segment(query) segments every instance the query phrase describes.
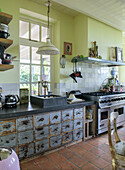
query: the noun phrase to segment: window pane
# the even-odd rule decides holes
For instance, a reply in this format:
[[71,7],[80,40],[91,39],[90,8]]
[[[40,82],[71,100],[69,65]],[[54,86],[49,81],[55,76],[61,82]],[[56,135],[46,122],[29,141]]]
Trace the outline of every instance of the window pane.
[[32,84],[31,87],[31,95],[38,95],[38,83],[34,84]]
[[50,67],[47,66],[43,66],[42,69],[42,79],[45,81],[49,81],[50,83]]
[[25,63],[30,63],[30,48],[31,47],[27,46],[20,45],[20,62]]
[[41,40],[42,42],[46,42],[47,34],[47,29],[49,28],[42,26],[41,29],[42,35]]
[[19,31],[19,35],[22,39],[23,38],[29,39],[29,24],[30,23],[26,22],[20,20],[19,25],[20,30]]
[[31,66],[27,65],[20,64],[20,82],[29,82],[30,78],[30,67]]
[[50,65],[50,56],[48,55],[42,55],[42,64],[45,65]]
[[32,63],[35,64],[40,64],[40,60],[41,56],[35,52],[39,49],[35,47],[32,47]]
[[31,24],[31,40],[34,40],[39,41],[39,25],[33,24]]
[[39,80],[40,74],[40,66],[32,66],[32,80],[33,82],[37,82]]

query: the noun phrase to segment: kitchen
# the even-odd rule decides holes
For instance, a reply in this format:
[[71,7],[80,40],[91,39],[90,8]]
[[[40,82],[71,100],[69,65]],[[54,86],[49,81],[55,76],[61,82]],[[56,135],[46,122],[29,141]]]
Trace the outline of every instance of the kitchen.
[[[68,75],[72,73],[73,67],[73,63],[71,63],[72,57],[80,55],[84,55],[84,57],[88,56],[88,48],[91,48],[91,42],[96,41],[99,48],[99,55],[101,55],[103,59],[109,60],[109,52],[108,54],[109,47],[122,47],[122,31],[119,30],[111,26],[105,24],[86,15],[76,12],[72,13],[72,9],[69,14],[58,11],[52,8],[50,15],[50,18],[55,19],[51,21],[54,23],[54,28],[53,43],[60,51],[60,55],[52,56],[52,67],[51,71],[52,83],[51,85],[53,94],[65,95],[66,92],[72,90],[80,90],[83,92],[91,92],[98,91],[104,79],[110,76],[111,67],[102,67],[99,65],[90,64],[81,62],[77,63],[79,71],[81,71],[83,78],[77,78],[78,83],[75,83]],[[20,43],[19,32],[19,20],[22,15],[27,16],[38,18],[45,20],[43,16],[46,16],[46,12],[47,10],[46,6],[35,1],[18,1],[12,0],[12,4],[6,5],[8,2],[7,0],[1,3],[1,8],[3,12],[13,15],[13,18],[9,25],[9,31],[10,35],[9,39],[13,39],[13,44],[7,50],[7,52],[17,57],[13,62],[15,68],[4,72],[1,72],[0,77],[1,82],[0,83],[0,87],[2,87],[2,95],[13,94],[19,94],[20,82],[20,65],[19,61],[20,51],[19,47]],[[66,68],[62,68],[60,64],[60,58],[64,53],[64,42],[68,42],[72,43],[72,55],[66,55],[67,63],[65,67]],[[124,67],[115,67],[120,82],[123,86],[125,82],[123,73],[124,71]],[[13,6],[15,7],[13,10]]]

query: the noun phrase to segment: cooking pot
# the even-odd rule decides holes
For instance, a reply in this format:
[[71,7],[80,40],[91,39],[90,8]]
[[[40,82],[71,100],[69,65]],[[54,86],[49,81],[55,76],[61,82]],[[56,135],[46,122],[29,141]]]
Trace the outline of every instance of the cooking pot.
[[0,30],[0,38],[4,38],[6,39],[11,35],[9,33],[5,32]]
[[15,107],[20,100],[18,96],[19,95],[6,95],[5,98],[5,107]]
[[3,57],[2,64],[10,64],[12,60],[12,58],[11,54],[5,53],[4,52]]
[[1,23],[0,24],[0,31],[8,32],[9,30],[9,26],[5,24]]

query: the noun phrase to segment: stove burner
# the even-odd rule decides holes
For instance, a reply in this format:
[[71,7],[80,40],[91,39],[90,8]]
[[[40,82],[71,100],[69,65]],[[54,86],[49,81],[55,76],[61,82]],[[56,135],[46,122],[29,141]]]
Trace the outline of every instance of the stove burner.
[[124,94],[125,92],[92,92],[88,93],[81,93],[84,95],[97,96],[103,96],[117,94]]

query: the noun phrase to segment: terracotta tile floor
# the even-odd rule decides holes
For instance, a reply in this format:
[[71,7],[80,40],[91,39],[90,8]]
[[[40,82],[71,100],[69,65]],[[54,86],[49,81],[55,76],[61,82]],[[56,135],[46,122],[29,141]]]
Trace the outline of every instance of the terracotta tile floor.
[[[112,169],[111,162],[111,158],[108,143],[108,138],[107,133],[105,133],[94,138],[86,141],[87,142],[80,142],[76,144],[70,146],[66,146],[61,149],[55,151],[51,153],[47,153],[44,155],[40,155],[36,157],[31,158],[21,161],[20,163],[22,170],[54,170],[58,169],[67,170],[77,169],[86,170],[97,170],[101,169],[102,170],[110,170]],[[125,141],[125,126],[123,127],[118,129],[118,133],[121,139]]]

